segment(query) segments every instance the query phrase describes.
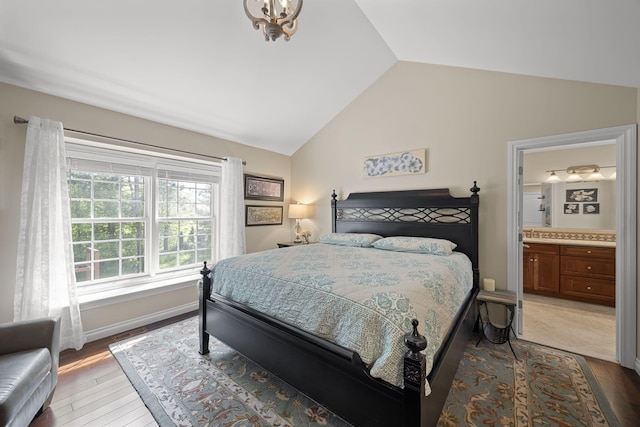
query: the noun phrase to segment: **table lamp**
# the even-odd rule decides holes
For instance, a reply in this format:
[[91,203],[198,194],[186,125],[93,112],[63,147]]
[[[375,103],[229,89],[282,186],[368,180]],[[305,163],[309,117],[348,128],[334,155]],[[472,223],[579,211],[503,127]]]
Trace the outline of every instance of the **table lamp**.
[[294,242],[297,243],[301,243],[302,241],[300,234],[301,232],[300,219],[308,218],[308,205],[304,205],[299,203],[297,204],[289,204],[288,218],[292,219],[296,219],[296,223],[294,228],[296,235]]

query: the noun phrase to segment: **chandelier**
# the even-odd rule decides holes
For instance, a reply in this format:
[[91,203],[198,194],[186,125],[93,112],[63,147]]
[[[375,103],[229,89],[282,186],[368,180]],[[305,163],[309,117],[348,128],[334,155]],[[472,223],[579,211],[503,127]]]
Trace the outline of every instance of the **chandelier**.
[[266,41],[270,40],[275,41],[283,34],[285,41],[289,41],[290,37],[297,31],[297,18],[302,7],[303,0],[244,0],[244,6],[245,12],[253,24],[254,29],[262,28]]

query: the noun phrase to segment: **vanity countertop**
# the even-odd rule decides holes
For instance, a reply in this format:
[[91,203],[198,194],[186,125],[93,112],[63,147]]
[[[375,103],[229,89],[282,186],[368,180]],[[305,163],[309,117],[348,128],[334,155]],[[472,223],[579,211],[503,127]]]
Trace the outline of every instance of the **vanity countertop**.
[[524,243],[556,244],[561,245],[569,245],[584,246],[601,247],[616,248],[616,242],[611,242],[588,240],[564,239],[538,238],[532,238],[526,237],[522,239]]

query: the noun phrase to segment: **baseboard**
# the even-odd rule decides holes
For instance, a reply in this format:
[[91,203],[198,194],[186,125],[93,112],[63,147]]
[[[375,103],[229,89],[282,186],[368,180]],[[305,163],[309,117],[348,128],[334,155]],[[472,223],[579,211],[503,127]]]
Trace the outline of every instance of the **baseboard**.
[[139,317],[122,322],[116,323],[110,325],[85,332],[87,338],[87,342],[95,341],[103,338],[117,334],[176,316],[190,312],[198,309],[198,301],[194,301],[186,304],[151,314]]

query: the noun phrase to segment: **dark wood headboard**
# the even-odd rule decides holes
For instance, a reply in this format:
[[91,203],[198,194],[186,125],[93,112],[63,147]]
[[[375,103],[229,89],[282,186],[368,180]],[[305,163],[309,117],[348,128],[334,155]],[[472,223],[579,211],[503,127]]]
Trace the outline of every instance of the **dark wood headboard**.
[[332,197],[332,232],[372,233],[384,236],[413,236],[446,239],[456,243],[456,250],[467,255],[471,261],[474,275],[474,288],[479,286],[478,250],[478,228],[479,188],[474,181],[470,197],[453,197],[448,189],[438,189],[358,193],[351,193],[345,200],[339,201],[334,190]]

